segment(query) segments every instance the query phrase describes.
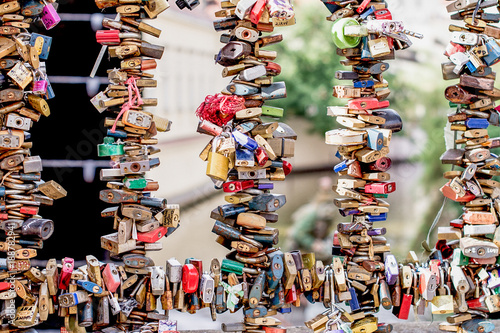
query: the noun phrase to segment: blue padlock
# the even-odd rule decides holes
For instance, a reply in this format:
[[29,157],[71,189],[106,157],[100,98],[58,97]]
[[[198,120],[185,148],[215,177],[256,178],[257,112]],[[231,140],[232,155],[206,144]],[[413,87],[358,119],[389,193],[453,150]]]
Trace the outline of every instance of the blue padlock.
[[333,170],[337,173],[347,168],[348,168],[347,161],[348,160],[345,160],[343,161],[338,164],[334,166]]
[[113,133],[111,129],[108,129],[106,135],[111,137],[118,138],[127,138],[128,135],[126,131],[120,130],[116,130]]
[[468,118],[465,122],[465,124],[467,128],[478,129],[485,129],[489,126],[489,122],[488,119],[482,118]]
[[373,58],[369,49],[368,40],[368,38],[366,37],[362,37],[362,42],[361,55],[361,59],[366,60],[373,60]]
[[[467,67],[471,73],[473,73],[477,71],[477,69],[474,64],[470,61],[469,60],[466,64]],[[484,60],[484,57],[483,58]]]
[[47,100],[49,100],[55,97],[55,93],[52,87],[48,77],[46,75],[45,79],[47,83],[47,88],[45,96]]
[[494,40],[496,39],[491,38],[486,41],[485,44],[488,53],[486,56],[482,57],[482,60],[489,66],[491,66],[500,60],[500,45]]
[[369,222],[375,222],[386,221],[387,219],[387,213],[382,213],[378,215],[374,215],[368,214],[366,215]]
[[225,88],[233,94],[236,95],[242,96],[251,95],[259,93],[259,88],[248,85],[236,83],[231,83]]
[[219,214],[223,216],[224,217],[226,217],[239,214],[244,212],[248,210],[245,206],[229,204],[225,204],[227,205],[222,205],[218,207]]
[[247,149],[236,149],[235,154],[236,159],[235,162],[235,166],[238,166],[251,167],[255,165],[254,155],[253,152]]
[[339,213],[344,217],[351,216],[351,215],[360,214],[361,212],[360,210],[356,209],[344,208],[346,209],[339,209]]
[[367,129],[368,143],[368,147],[373,150],[377,150],[378,151],[382,149],[384,145],[384,140],[383,133],[380,131],[376,129]]
[[293,312],[292,311],[291,307],[289,304],[288,306],[284,306],[280,308],[277,309],[278,312],[284,314]]
[[356,291],[353,287],[349,287],[349,292],[351,296],[351,300],[349,300],[349,304],[352,312],[360,309],[360,305],[357,296]]
[[237,130],[232,131],[232,135],[236,142],[241,146],[248,149],[248,150],[253,151],[259,147],[258,143],[253,139]]
[[373,14],[375,10],[375,8],[376,7],[372,6],[371,5],[369,9],[364,11],[360,16],[360,18],[364,20],[369,16]]
[[52,37],[47,36],[36,33],[32,33],[31,36],[29,44],[32,46],[38,45],[42,45],[41,49],[41,53],[39,55],[39,59],[43,60],[47,60],[50,50],[52,42]]
[[354,88],[370,88],[374,86],[374,81],[372,80],[359,80],[357,81],[353,81]]

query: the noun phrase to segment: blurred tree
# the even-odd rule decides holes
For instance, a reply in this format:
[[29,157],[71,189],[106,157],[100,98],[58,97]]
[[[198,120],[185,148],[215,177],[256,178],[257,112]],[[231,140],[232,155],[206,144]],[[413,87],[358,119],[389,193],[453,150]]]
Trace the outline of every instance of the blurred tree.
[[[417,150],[409,163],[421,163],[424,169],[420,183],[428,199],[429,206],[418,219],[424,221],[415,235],[414,242],[409,249],[418,249],[442,204],[442,196],[438,189],[446,182],[441,175],[451,167],[441,164],[439,157],[446,150],[443,131],[447,121],[448,103],[443,95],[444,88],[452,82],[442,80],[438,66],[440,59],[434,59],[428,50],[418,47],[396,52],[396,56],[399,61],[390,63],[391,67],[384,77],[390,84],[391,93],[389,97],[391,108],[399,112],[405,124],[403,130],[398,136],[405,136],[412,140],[418,140]],[[287,86],[287,98],[273,103],[287,110],[285,114],[306,118],[311,124],[311,132],[322,135],[328,130],[339,127],[334,118],[326,116],[326,106],[343,105],[348,101],[332,97],[332,86],[340,84],[350,85],[350,81],[340,81],[335,79],[335,71],[340,70],[350,70],[339,63],[344,58],[337,55],[331,35],[332,23],[324,18],[330,14],[320,1],[306,4],[297,3],[294,7],[299,24],[283,32],[286,42],[280,43],[271,47],[279,53],[278,61],[284,70],[278,79],[285,81]],[[447,224],[448,218],[456,215],[461,206],[450,202],[446,208],[440,224]],[[424,132],[424,141],[413,134],[419,130]],[[494,128],[489,131],[497,135],[500,129]],[[422,58],[427,60],[423,63],[417,62]],[[443,45],[433,45],[439,47]]]
[[322,135],[326,131],[338,126],[334,119],[326,115],[326,107],[330,105],[342,105],[345,101],[336,99],[332,96],[335,72],[344,68],[338,63],[341,59],[336,53],[336,48],[331,39],[331,23],[325,19],[329,12],[322,3],[318,2],[295,6],[297,21],[301,22],[283,32],[285,41],[271,47],[279,53],[278,61],[283,69],[279,79],[285,81],[287,86],[287,98],[278,100],[275,104],[285,109],[287,115],[295,115],[310,120],[312,125],[312,131]]

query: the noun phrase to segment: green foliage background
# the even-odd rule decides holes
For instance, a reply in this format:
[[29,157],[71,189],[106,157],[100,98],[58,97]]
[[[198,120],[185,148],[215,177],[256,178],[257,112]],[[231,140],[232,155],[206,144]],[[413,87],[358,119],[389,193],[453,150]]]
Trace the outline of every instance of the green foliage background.
[[[323,136],[326,131],[339,127],[334,118],[326,116],[326,107],[332,105],[344,105],[347,101],[337,99],[332,96],[334,85],[351,85],[350,81],[335,80],[335,71],[340,70],[351,70],[338,62],[345,57],[338,56],[331,35],[332,22],[325,20],[330,13],[321,2],[316,3],[308,2],[307,5],[299,3],[295,5],[297,25],[278,32],[283,33],[285,41],[271,47],[279,53],[279,62],[283,69],[282,74],[277,79],[286,81],[288,98],[279,100],[278,106],[285,108],[287,115],[303,117],[311,123],[311,133]],[[421,63],[417,54],[409,60],[399,59],[398,66],[416,66],[416,76],[406,74],[405,70],[395,70],[390,68],[384,77],[390,84],[391,93],[389,97],[391,108],[398,111],[404,122],[404,130],[397,135],[406,135],[412,141],[412,131],[419,130],[424,131],[426,140],[418,143],[418,152],[409,163],[420,163],[425,167],[420,183],[424,191],[432,199],[428,211],[422,212],[424,222],[415,238],[414,249],[425,236],[441,205],[442,199],[439,189],[445,182],[441,174],[450,167],[441,165],[439,158],[445,149],[443,129],[446,124],[446,114],[450,111],[443,92],[445,87],[456,83],[442,80],[439,61],[446,61],[444,56],[432,63]],[[451,203],[448,208],[449,216],[456,216],[460,206]],[[424,72],[431,73],[431,77],[422,78],[417,75]],[[409,52],[426,52],[426,50],[410,51],[415,48],[410,48]],[[400,52],[395,52],[398,60]],[[392,60],[390,67],[396,62]]]

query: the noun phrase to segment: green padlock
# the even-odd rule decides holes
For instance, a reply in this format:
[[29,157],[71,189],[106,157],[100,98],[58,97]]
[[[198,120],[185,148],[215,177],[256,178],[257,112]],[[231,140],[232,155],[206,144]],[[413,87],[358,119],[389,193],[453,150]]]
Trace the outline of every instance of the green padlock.
[[222,181],[226,181],[229,169],[229,160],[227,156],[215,152],[219,142],[219,137],[214,137],[212,144],[212,150],[208,154],[208,162],[207,166],[206,173],[211,178]]
[[457,266],[467,266],[469,263],[469,257],[468,257],[464,255],[463,254],[460,248],[455,248],[453,254],[452,261],[452,265]]
[[257,269],[249,268],[245,267],[244,263],[224,258],[222,261],[221,266],[221,271],[230,273],[234,273],[237,275],[241,275],[244,273],[243,272],[251,274],[259,274],[259,272]]
[[337,47],[341,49],[354,48],[360,43],[361,39],[360,37],[352,36],[346,36],[344,33],[344,27],[352,25],[359,25],[359,22],[355,19],[351,17],[345,17],[347,18],[342,18],[334,22],[332,29],[332,35],[334,43]]
[[110,137],[104,137],[103,142],[103,143],[98,145],[98,155],[99,157],[110,156],[115,156],[124,155],[124,146],[123,144],[119,144],[114,142],[114,138]]
[[127,177],[123,179],[123,183],[124,183],[127,189],[144,189],[147,185],[148,183],[146,179],[144,178],[127,178]]
[[244,266],[244,264],[236,261],[230,260],[225,258],[222,260],[221,267],[221,271],[230,273],[234,273],[238,275],[242,275]]
[[276,107],[263,105],[261,108],[262,112],[262,115],[265,116],[280,118],[283,117],[284,111],[284,109]]

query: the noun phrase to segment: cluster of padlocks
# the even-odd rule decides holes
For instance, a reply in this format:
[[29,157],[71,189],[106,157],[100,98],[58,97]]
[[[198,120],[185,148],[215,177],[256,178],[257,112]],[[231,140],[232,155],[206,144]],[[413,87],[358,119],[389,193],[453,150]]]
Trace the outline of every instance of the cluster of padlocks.
[[[168,321],[168,311],[174,309],[193,313],[208,306],[215,321],[217,314],[243,309],[244,322],[222,324],[223,332],[287,332],[272,315],[291,312],[291,306],[300,306],[301,294],[311,303],[322,302],[328,310],[304,324],[314,331],[367,333],[391,331],[391,326],[378,323],[377,314],[381,305],[400,319],[407,319],[412,305],[419,316],[430,306],[432,314],[453,314],[439,327],[446,332],[492,332],[495,326],[484,318],[500,310],[500,290],[498,206],[500,184],[491,177],[499,175],[500,163],[490,149],[500,146],[500,139],[488,137],[487,126],[500,124],[499,110],[494,109],[494,101],[500,97],[500,91],[494,87],[495,74],[489,67],[500,60],[500,29],[490,24],[500,22],[500,15],[484,12],[498,2],[456,0],[447,7],[453,19],[465,21],[465,27],[451,25],[452,39],[445,52],[451,61],[442,65],[444,79],[461,79],[459,84],[446,88],[445,97],[457,108],[448,118],[457,146],[444,152],[441,162],[464,168],[444,173],[449,182],[440,189],[447,198],[462,203],[464,214],[438,230],[438,243],[429,261],[420,263],[414,251],[399,265],[384,237],[385,228],[375,226],[386,219],[390,206],[384,199],[396,189],[387,172],[392,163],[388,155],[392,133],[402,130],[402,120],[386,99],[390,92],[383,75],[396,51],[411,46],[408,36],[422,37],[405,29],[402,21],[395,21],[383,0],[324,1],[331,14],[333,38],[345,65],[353,70],[336,72],[336,79],[353,81],[352,85],[335,85],[334,97],[349,99],[345,107],[329,107],[327,112],[346,128],[326,132],[326,143],[338,146],[337,158],[343,160],[333,168],[340,176],[334,190],[343,197],[334,200],[342,216],[352,218],[350,223],[339,223],[333,242],[333,262],[325,266],[312,253],[282,252],[277,247],[279,230],[267,225],[278,221],[277,210],[287,202],[284,195],[271,193],[274,181],[283,181],[293,168],[285,159],[293,156],[296,134],[287,124],[278,121],[284,110],[265,104],[269,100],[287,97],[284,82],[273,82],[282,69],[274,61],[278,53],[262,48],[282,41],[282,34],[271,34],[275,27],[295,24],[294,11],[289,1],[246,0],[222,2],[214,26],[225,45],[214,59],[224,67],[222,77],[234,77],[223,92],[206,98],[196,112],[200,120],[197,131],[213,137],[200,155],[216,188],[224,190],[226,203],[211,211],[217,242],[231,251],[222,261],[213,259],[207,272],[201,260],[190,258],[183,265],[174,258],[167,260],[165,267],[156,265],[146,252],[162,250],[160,239],[171,234],[179,225],[179,207],[152,195],[159,183],[146,178],[144,173],[159,165],[155,135],[170,129],[170,122],[147,110],[156,105],[156,99],[143,98],[144,88],[156,88],[154,76],[146,71],[154,69],[164,47],[143,41],[142,32],[159,38],[161,31],[143,20],[153,19],[169,7],[167,0],[95,0],[97,8],[118,13],[115,19],[105,18],[96,38],[112,58],[119,58],[120,68],[108,70],[109,86],[91,100],[99,112],[106,113],[107,136],[98,147],[98,156],[111,158],[111,168],[102,170],[100,177],[109,187],[100,192],[100,199],[115,206],[104,210],[101,216],[113,218],[114,233],[101,237],[101,246],[109,252],[111,261],[105,264],[89,254],[85,265],[77,268],[73,258],[50,259],[44,269],[31,267],[30,260],[54,230],[53,221],[39,217],[37,208],[67,194],[58,183],[40,181],[41,159],[30,155],[29,128],[42,116],[51,113],[45,100],[53,96],[42,61],[48,58],[51,37],[21,31],[40,21],[49,30],[60,20],[51,1],[8,1],[0,4],[0,57],[4,89],[0,94],[3,127],[0,131],[1,206],[0,219],[6,235],[0,247],[9,257],[1,260],[0,299],[5,300],[1,315],[13,329],[24,329],[48,320],[50,313],[64,319],[64,328],[69,332],[101,331],[109,333],[124,331],[147,332],[176,331],[176,324]],[[192,9],[200,3],[196,0],[176,0],[177,7]],[[345,301],[350,311],[339,305]]]
[[389,204],[383,199],[396,190],[396,184],[390,181],[391,158],[387,157],[392,134],[402,129],[402,120],[396,111],[388,108],[390,102],[385,100],[389,95],[388,83],[382,77],[390,65],[384,61],[395,59],[395,51],[408,48],[411,44],[408,36],[423,37],[406,29],[403,22],[394,20],[384,1],[354,1],[342,2],[334,1],[325,4],[332,14],[328,19],[333,22],[332,32],[338,55],[347,57],[340,63],[353,69],[336,71],[336,79],[353,81],[351,85],[334,85],[333,96],[342,99],[349,99],[346,106],[328,106],[328,115],[335,117],[337,122],[344,127],[326,132],[326,143],[338,146],[336,156],[342,161],[334,166],[334,170],[339,176],[335,191],[342,197],[334,200],[342,217],[351,217],[351,222],[339,223],[333,242],[333,265],[334,281],[332,302],[349,302],[350,314],[342,313],[339,308],[331,305],[327,311],[305,324],[315,331],[330,330],[337,332],[366,332],[385,331],[387,327],[379,327],[376,315],[380,306],[393,312],[399,319],[407,319],[412,305],[424,305],[427,295],[419,290],[419,276],[426,274],[426,269],[413,266],[419,260],[412,255],[406,265],[399,265],[384,235],[387,229],[379,227],[379,223],[387,219]]
[[493,324],[486,320],[491,313],[500,312],[500,272],[499,265],[500,230],[498,226],[499,192],[500,183],[492,178],[499,175],[500,163],[498,157],[489,150],[500,146],[500,138],[489,138],[487,129],[489,125],[500,126],[498,109],[494,104],[500,97],[500,91],[494,87],[496,74],[491,67],[500,60],[500,46],[496,41],[500,36],[500,29],[492,24],[500,22],[500,14],[488,12],[487,8],[498,6],[497,1],[468,1],[458,0],[447,4],[446,9],[451,15],[452,20],[463,21],[463,25],[450,25],[451,39],[444,53],[450,60],[442,64],[442,73],[445,80],[459,79],[459,83],[446,88],[445,97],[450,103],[451,112],[448,116],[448,127],[453,135],[453,148],[447,150],[441,157],[441,163],[452,165],[451,171],[444,172],[444,177],[449,181],[440,189],[445,197],[461,204],[463,212],[460,217],[449,222],[449,226],[438,228],[438,241],[435,247],[447,280],[451,292],[455,297],[455,305],[451,299],[446,313],[453,314],[439,327],[445,331],[461,331],[472,332],[474,328],[479,332],[489,332],[493,330]]
[[66,191],[54,181],[43,182],[41,178],[42,164],[40,156],[31,156],[30,150],[32,146],[30,130],[33,124],[39,121],[42,115],[46,117],[50,115],[50,109],[46,100],[55,97],[45,72],[45,61],[49,54],[52,38],[38,33],[31,32],[31,28],[51,30],[60,20],[52,1],[48,2],[36,1],[4,1],[0,5],[0,16],[2,23],[0,30],[0,84],[2,88],[0,95],[1,128],[0,133],[0,172],[1,180],[0,193],[2,197],[0,208],[0,227],[5,233],[0,242],[0,250],[8,256],[0,260],[0,293],[3,305],[0,315],[4,320],[4,325],[13,329],[33,326],[46,319],[47,309],[47,289],[46,276],[31,265],[30,259],[37,257],[37,249],[43,248],[43,243],[53,234],[54,224],[52,220],[43,218],[38,214],[41,205],[52,205],[54,200],[66,196]]
[[[218,237],[217,242],[231,251],[220,263],[220,283],[215,284],[214,315],[229,310],[233,313],[243,307],[244,322],[222,325],[223,332],[248,331],[284,332],[279,320],[271,316],[278,312],[285,313],[291,311],[290,304],[298,305],[300,293],[317,291],[321,282],[314,278],[316,263],[314,255],[302,256],[300,252],[284,254],[274,246],[278,243],[278,229],[268,226],[278,220],[277,210],[286,203],[285,195],[271,193],[274,181],[283,181],[293,168],[285,159],[294,156],[296,133],[288,125],[274,120],[283,116],[283,110],[267,105],[267,101],[286,97],[285,82],[274,82],[274,77],[281,73],[281,67],[274,61],[278,52],[264,49],[268,45],[282,41],[282,34],[271,34],[275,27],[295,24],[294,13],[289,1],[243,0],[221,2],[221,10],[216,12],[215,30],[224,32],[221,36],[221,42],[225,44],[215,58],[216,62],[224,67],[222,77],[232,77],[231,81],[221,93],[206,98],[196,112],[200,120],[197,131],[214,137],[199,156],[207,162],[207,174],[213,181],[216,188],[224,190],[227,203],[219,206],[211,212],[211,218],[217,220],[212,230]],[[318,262],[319,279],[324,275],[322,263]]]

